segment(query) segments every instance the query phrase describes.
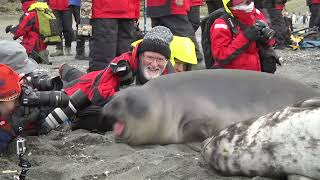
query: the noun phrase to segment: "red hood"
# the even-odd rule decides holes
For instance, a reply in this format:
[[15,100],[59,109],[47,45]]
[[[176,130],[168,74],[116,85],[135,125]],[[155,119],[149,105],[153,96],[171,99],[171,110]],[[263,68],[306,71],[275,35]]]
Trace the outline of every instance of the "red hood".
[[34,3],[37,1],[33,0],[29,0],[31,1],[27,1],[23,3],[22,3],[21,7],[24,13],[28,12],[29,7]]

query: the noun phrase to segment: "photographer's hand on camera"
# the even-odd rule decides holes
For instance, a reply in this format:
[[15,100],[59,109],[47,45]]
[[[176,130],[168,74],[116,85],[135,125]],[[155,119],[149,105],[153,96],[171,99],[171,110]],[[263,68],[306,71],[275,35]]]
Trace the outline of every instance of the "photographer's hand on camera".
[[134,80],[132,71],[128,62],[124,60],[120,60],[117,64],[113,63],[110,64],[111,71],[117,75],[119,78],[121,87],[123,85],[130,85],[133,81]]
[[254,26],[247,27],[244,31],[245,38],[246,36],[250,41],[254,41],[258,40],[261,36],[261,28],[258,27],[258,26],[252,25]]
[[255,26],[256,26],[260,29],[261,33],[261,38],[260,36],[259,40],[264,41],[270,40],[270,39],[274,38],[275,34],[275,31],[269,27],[267,23],[261,20],[257,20],[259,21],[256,21]]
[[36,107],[28,107],[20,106],[15,112],[10,114],[7,121],[11,126],[16,136],[20,134],[29,124],[38,120],[40,115],[40,109]]

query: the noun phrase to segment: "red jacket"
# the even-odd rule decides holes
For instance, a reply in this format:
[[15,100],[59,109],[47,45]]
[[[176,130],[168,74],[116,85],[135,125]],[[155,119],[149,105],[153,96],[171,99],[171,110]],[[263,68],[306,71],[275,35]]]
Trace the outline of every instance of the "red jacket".
[[204,4],[204,0],[190,0],[190,3],[191,7],[196,6],[200,6]]
[[184,5],[180,6],[177,6],[175,2],[175,0],[148,0],[147,3],[147,12],[148,16],[153,17],[158,17],[172,15],[186,15],[190,8],[189,0],[184,0]]
[[[106,69],[98,71],[94,71],[89,73],[82,76],[78,79],[72,82],[70,86],[64,89],[65,93],[70,96],[80,88],[87,96],[91,102],[91,103],[95,105],[102,106],[109,101],[112,96],[118,91],[119,91],[120,83],[118,76],[112,72],[110,68],[107,67]],[[124,60],[128,62],[133,73],[134,74],[138,74],[138,68],[139,60],[137,52],[138,52],[139,45],[131,52],[127,52],[113,59],[111,63],[117,64],[120,60]],[[167,68],[163,73],[164,74],[171,73]]]
[[[20,19],[20,21],[18,25],[11,31],[14,34],[13,39],[15,40],[22,36],[22,40],[21,44],[23,45],[29,55],[33,53],[33,51],[38,52],[46,49],[47,47],[40,35],[39,24],[37,15],[36,11],[32,11],[30,12],[25,12]],[[27,1],[21,5],[23,10],[27,10],[30,6],[32,4],[36,2],[34,1]]]
[[119,18],[138,19],[140,16],[140,0],[92,0],[92,18]]
[[311,3],[314,4],[320,4],[320,0],[312,0]]
[[[231,29],[226,23],[224,19],[218,17],[212,25],[210,29],[211,48],[213,59],[217,60],[216,64],[212,65],[215,67],[220,67],[228,69],[241,69],[248,70],[261,71],[258,49],[255,41],[250,41],[245,37],[242,29],[238,25],[237,28],[239,32],[238,34],[233,34]],[[253,14],[255,19],[266,21],[263,15],[260,11],[255,9]],[[268,41],[267,44],[271,47],[274,43],[274,39]],[[242,52],[239,56],[234,57],[238,52]],[[228,60],[229,61],[227,64],[223,65],[223,60],[225,64]],[[250,22],[252,26],[254,22]],[[248,46],[247,49],[243,47]],[[243,52],[241,48],[244,48]]]
[[49,7],[53,10],[55,10],[64,11],[69,9],[69,0],[48,0]]

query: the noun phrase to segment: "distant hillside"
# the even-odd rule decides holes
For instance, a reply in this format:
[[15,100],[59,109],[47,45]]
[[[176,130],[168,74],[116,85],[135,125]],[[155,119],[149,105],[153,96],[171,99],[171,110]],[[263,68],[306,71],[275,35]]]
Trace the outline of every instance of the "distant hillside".
[[295,12],[297,15],[300,11],[300,13],[304,13],[308,11],[309,11],[309,9],[306,5],[306,0],[292,0],[286,3],[286,10],[289,12]]

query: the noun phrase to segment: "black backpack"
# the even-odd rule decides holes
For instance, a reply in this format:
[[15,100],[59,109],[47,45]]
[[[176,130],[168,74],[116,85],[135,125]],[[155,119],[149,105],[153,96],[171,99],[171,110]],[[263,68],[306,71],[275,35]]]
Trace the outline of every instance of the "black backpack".
[[[220,8],[210,14],[201,21],[201,24],[202,36],[201,36],[203,52],[205,61],[205,64],[207,69],[214,68],[224,68],[222,67],[213,67],[213,65],[217,61],[213,58],[212,54],[211,49],[210,30],[211,26],[217,18],[223,18],[228,26],[232,28],[231,29],[232,33],[235,37],[239,32],[236,27],[237,24],[242,25],[226,12],[224,8]],[[279,59],[279,57],[274,50],[274,49],[266,47],[259,45],[259,43],[257,40],[259,51],[260,60],[261,68],[262,72],[274,73],[276,70],[276,64],[281,65]],[[222,65],[227,64],[231,61],[234,57],[233,58],[223,62],[217,63]],[[240,55],[240,52],[239,54],[236,55]]]
[[210,14],[201,21],[201,26],[202,34],[201,38],[203,51],[205,62],[206,68],[209,69],[213,67],[213,64],[215,64],[215,61],[212,56],[211,47],[210,34],[210,30],[211,26],[217,18],[223,18],[229,27],[231,27],[233,34],[237,34],[239,33],[237,29],[236,28],[233,17],[228,14],[225,10],[224,8],[219,8]]

